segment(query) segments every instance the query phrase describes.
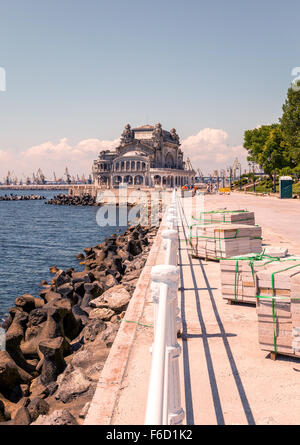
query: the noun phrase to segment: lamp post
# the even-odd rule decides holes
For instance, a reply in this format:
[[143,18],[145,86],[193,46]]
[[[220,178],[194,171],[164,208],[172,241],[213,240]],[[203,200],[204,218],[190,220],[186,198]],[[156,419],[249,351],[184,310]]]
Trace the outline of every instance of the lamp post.
[[252,165],[253,169],[253,192],[255,192],[255,164],[253,161]]
[[228,172],[230,176],[229,175],[230,185],[230,191],[232,188],[232,167],[230,166],[231,167],[227,167],[227,172]]
[[242,186],[241,173],[241,163],[238,163],[237,166],[239,169],[239,181],[240,191],[242,190]]
[[276,169],[274,164],[274,169],[273,180],[274,178],[273,187],[273,192],[276,193]]

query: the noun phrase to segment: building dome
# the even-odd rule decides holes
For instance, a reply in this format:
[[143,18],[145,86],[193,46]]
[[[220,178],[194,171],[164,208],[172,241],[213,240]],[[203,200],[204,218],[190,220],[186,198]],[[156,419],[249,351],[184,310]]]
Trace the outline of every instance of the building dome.
[[118,160],[122,158],[127,158],[131,157],[138,158],[145,158],[149,157],[144,153],[140,151],[131,151],[127,152],[117,158]]

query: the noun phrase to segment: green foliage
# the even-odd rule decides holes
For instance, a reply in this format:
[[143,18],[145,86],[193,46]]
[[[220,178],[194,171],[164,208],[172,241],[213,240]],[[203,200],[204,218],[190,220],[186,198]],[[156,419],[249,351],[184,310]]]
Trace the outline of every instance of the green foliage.
[[283,114],[279,122],[271,125],[264,125],[258,128],[245,131],[244,138],[244,147],[248,152],[248,161],[258,164],[272,180],[274,173],[282,175],[294,175],[299,178],[300,176],[300,80],[298,83],[299,91],[295,91],[295,88],[290,87],[287,94],[287,98],[283,107]]
[[288,89],[287,98],[283,107],[283,114],[280,120],[281,124],[282,130],[290,147],[290,154],[292,162],[296,165],[300,162],[300,81],[298,81],[296,85],[292,86]]
[[287,143],[279,123],[266,126],[266,125],[245,132],[244,146],[248,151],[248,160],[254,162],[264,169],[265,173],[268,174],[272,178],[274,172],[290,165],[290,155]]

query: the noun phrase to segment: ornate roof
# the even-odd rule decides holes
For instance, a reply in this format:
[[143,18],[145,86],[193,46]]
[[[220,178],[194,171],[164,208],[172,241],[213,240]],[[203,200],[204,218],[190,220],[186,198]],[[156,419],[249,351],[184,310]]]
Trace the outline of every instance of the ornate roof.
[[154,130],[155,127],[152,125],[146,124],[148,125],[145,125],[133,128],[133,131],[138,130]]

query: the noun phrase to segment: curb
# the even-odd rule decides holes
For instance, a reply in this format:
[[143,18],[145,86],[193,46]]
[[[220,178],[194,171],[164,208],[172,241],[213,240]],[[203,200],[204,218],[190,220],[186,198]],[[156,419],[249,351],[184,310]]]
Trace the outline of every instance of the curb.
[[[122,322],[104,366],[101,374],[87,415],[83,425],[110,425],[113,416],[121,385],[123,379],[126,371],[135,337],[137,327],[137,323],[130,323]],[[130,320],[139,321],[143,313],[147,292],[151,283],[151,272],[152,266],[156,264],[156,260],[161,248],[162,239],[161,232],[166,228],[163,221],[159,228],[145,265],[137,283],[134,293],[131,299],[124,318]]]

